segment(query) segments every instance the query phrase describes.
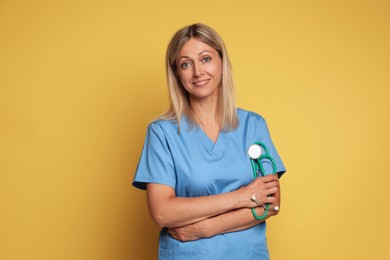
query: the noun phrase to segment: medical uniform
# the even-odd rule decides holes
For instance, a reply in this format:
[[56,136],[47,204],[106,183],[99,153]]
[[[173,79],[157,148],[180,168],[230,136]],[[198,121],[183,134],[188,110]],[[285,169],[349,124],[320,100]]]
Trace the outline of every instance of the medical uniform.
[[[190,129],[189,123],[186,117],[182,117],[179,135],[177,124],[173,121],[157,121],[150,123],[141,156],[133,183],[136,188],[145,189],[147,183],[157,183],[167,185],[174,188],[177,197],[193,197],[219,194],[236,190],[252,181],[252,170],[250,160],[247,153],[248,148],[256,141],[261,141],[268,147],[270,155],[274,158],[279,176],[285,172],[285,168],[272,142],[265,120],[258,114],[240,109],[238,109],[239,126],[236,130],[229,132],[221,132],[215,144],[199,127]],[[266,223],[263,222],[253,227],[245,230],[217,235],[213,237],[200,239],[195,241],[181,242],[171,237],[165,228],[161,229],[159,244],[159,260],[201,260],[210,259],[214,260],[221,259],[227,260],[244,259],[269,259],[266,237]],[[267,173],[272,173],[272,167],[270,163],[265,163],[264,168]]]

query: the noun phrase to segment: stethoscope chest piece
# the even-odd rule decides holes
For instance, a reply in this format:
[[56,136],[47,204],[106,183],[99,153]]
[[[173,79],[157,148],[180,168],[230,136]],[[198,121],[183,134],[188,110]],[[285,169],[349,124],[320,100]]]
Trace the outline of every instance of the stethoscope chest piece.
[[260,158],[260,157],[262,153],[262,149],[260,145],[256,144],[252,144],[248,149],[248,154],[251,159],[255,160],[259,158]]

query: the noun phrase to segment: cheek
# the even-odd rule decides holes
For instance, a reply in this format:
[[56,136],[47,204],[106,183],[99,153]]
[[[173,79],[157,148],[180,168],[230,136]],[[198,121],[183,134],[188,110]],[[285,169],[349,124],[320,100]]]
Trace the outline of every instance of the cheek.
[[216,65],[216,66],[213,67],[213,73],[216,77],[220,77],[222,74],[222,64],[220,60]]
[[221,80],[222,76],[222,68],[220,67],[217,67],[213,68],[212,74],[213,74],[215,79],[220,80]]
[[179,84],[181,83],[182,84],[184,83],[182,82],[183,80],[182,81],[183,77],[182,74],[177,72],[176,75],[176,79]]
[[188,79],[185,74],[179,73],[178,72],[177,79],[177,80],[179,84],[182,87],[186,90],[188,91]]
[[191,84],[192,76],[191,77],[190,73],[180,73],[178,76],[178,80],[180,81],[183,86],[185,86],[187,84]]

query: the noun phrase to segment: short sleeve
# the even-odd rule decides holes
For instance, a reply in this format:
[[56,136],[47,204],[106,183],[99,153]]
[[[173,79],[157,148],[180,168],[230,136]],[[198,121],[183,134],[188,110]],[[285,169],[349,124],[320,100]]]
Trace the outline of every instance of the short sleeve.
[[[274,159],[276,166],[276,172],[280,178],[286,171],[286,169],[274,145],[266,122],[265,119],[260,116],[259,115],[260,132],[260,136],[259,141],[265,144],[267,147],[269,151],[270,156]],[[263,165],[264,168],[267,174],[268,174],[272,173],[273,169],[271,162],[264,160]]]
[[176,179],[174,165],[172,157],[165,133],[159,122],[154,122],[149,125],[143,148],[133,181],[133,186],[140,189],[146,189],[146,184],[151,183],[156,183],[170,186],[174,188],[176,183]]

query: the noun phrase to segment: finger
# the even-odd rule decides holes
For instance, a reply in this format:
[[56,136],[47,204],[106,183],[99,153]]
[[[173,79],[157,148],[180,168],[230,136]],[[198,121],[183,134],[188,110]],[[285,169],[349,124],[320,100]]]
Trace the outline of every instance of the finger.
[[274,194],[278,191],[278,187],[273,187],[266,190],[266,195],[270,195]]
[[264,203],[271,204],[274,202],[275,202],[276,199],[273,197],[266,197],[265,201],[267,201]]
[[265,183],[265,188],[268,189],[275,187],[278,187],[279,185],[279,183],[275,181],[273,181]]
[[177,240],[181,240],[181,237],[176,233],[169,230],[168,231],[168,232],[170,235],[171,236],[175,239]]
[[273,197],[264,197],[259,200],[260,202],[261,200],[261,206],[265,205],[266,204],[270,204],[274,203],[276,199]]
[[252,185],[256,186],[265,184],[270,182],[274,182],[274,181],[271,176],[265,176],[263,177],[259,177],[255,179],[251,182],[251,186]]
[[256,178],[259,179],[263,182],[269,182],[274,181],[274,176],[272,175],[267,175],[262,177]]
[[260,181],[264,183],[273,182],[278,182],[279,180],[276,173],[274,176],[273,174],[270,174],[268,175],[256,178],[255,180],[256,180]]
[[274,202],[275,202],[276,199],[274,197],[262,196],[263,197],[256,198],[256,201],[253,207],[260,207],[264,205],[265,204],[270,204]]
[[168,229],[168,233],[173,237],[176,239],[178,238],[178,233],[173,229]]

